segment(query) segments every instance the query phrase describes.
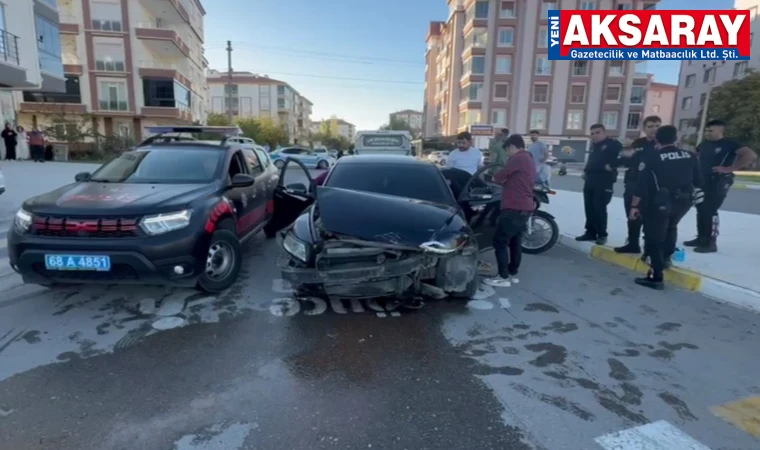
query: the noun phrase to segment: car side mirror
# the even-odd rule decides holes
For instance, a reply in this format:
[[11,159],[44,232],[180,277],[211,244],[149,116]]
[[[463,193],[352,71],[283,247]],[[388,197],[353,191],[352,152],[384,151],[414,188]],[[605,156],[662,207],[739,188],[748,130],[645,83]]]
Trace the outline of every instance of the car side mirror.
[[293,183],[287,185],[286,188],[289,192],[297,194],[306,195],[308,192],[307,186],[301,183]]
[[75,175],[75,181],[78,182],[86,182],[91,180],[92,174],[88,172],[81,172]]
[[232,179],[231,183],[231,187],[236,188],[250,187],[254,184],[255,178],[250,175],[246,174],[235,174]]

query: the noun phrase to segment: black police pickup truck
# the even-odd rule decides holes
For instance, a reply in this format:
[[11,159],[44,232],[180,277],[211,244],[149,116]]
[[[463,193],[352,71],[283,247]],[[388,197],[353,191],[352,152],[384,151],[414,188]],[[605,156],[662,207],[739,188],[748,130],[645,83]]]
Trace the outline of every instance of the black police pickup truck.
[[[265,228],[273,213],[273,196],[279,182],[279,171],[264,151],[246,146],[228,146],[185,141],[143,145],[108,162],[93,173],[79,173],[76,182],[39,196],[28,199],[18,211],[8,237],[8,250],[11,267],[21,274],[26,283],[49,285],[64,283],[126,283],[195,286],[211,293],[229,288],[236,280],[242,261],[241,243]],[[274,229],[266,232],[274,236]]]

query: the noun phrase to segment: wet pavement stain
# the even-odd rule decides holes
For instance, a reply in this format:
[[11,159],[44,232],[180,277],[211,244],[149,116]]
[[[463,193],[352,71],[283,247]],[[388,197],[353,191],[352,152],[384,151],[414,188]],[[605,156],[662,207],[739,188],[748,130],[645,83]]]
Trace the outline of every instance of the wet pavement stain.
[[574,402],[570,401],[563,397],[539,393],[522,384],[516,383],[512,383],[511,386],[514,390],[530,398],[535,399],[544,403],[555,407],[563,411],[570,413],[579,418],[585,421],[591,421],[595,419],[594,415]]
[[621,402],[632,405],[640,406],[642,402],[643,394],[639,388],[634,385],[630,383],[625,382],[620,384],[623,394],[620,398]]
[[627,349],[622,352],[612,352],[613,355],[619,357],[635,357],[640,356],[641,352],[637,350],[633,349]]
[[534,353],[543,352],[544,353],[529,363],[534,366],[542,368],[554,364],[560,365],[565,363],[567,356],[567,351],[565,347],[551,343],[539,343],[537,344],[530,344],[525,346],[526,349]]
[[666,322],[657,326],[657,330],[656,334],[660,335],[673,331],[677,331],[683,326],[679,323],[671,322]]
[[645,315],[654,315],[658,314],[658,310],[646,305],[640,305],[639,308]]
[[672,360],[675,356],[675,352],[684,349],[688,349],[695,350],[699,348],[694,345],[686,343],[679,343],[673,344],[665,342],[659,342],[659,345],[664,348],[659,349],[649,352],[649,356],[651,356],[663,360],[668,361]]
[[681,419],[686,420],[696,421],[697,417],[691,412],[689,408],[684,401],[675,395],[669,392],[663,392],[657,395],[661,399],[667,404],[672,407]]
[[620,381],[631,381],[636,379],[636,376],[629,370],[627,366],[620,361],[610,357],[607,361],[610,368],[609,376],[614,379]]
[[40,331],[36,330],[32,330],[25,333],[20,337],[29,344],[36,344],[41,342],[40,333],[41,335]]
[[542,328],[542,330],[547,331],[552,331],[561,334],[563,334],[578,330],[577,324],[573,323],[566,323],[559,321],[555,321],[549,325]]
[[624,291],[623,289],[618,287],[611,290],[609,293],[612,296],[616,296],[619,294],[623,293]]
[[524,306],[524,311],[533,312],[542,312],[559,313],[559,310],[553,306],[545,303],[531,303]]
[[613,320],[617,323],[631,330],[635,331],[638,329],[628,321],[626,319],[619,317],[614,317]]

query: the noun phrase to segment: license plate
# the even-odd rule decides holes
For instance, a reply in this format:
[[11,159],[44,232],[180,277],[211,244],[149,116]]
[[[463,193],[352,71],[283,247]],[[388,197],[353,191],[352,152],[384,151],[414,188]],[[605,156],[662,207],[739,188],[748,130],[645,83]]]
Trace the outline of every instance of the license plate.
[[53,254],[51,255],[45,255],[45,261],[46,269],[64,271],[62,270],[79,271],[110,271],[111,267],[110,256],[76,255],[65,255]]

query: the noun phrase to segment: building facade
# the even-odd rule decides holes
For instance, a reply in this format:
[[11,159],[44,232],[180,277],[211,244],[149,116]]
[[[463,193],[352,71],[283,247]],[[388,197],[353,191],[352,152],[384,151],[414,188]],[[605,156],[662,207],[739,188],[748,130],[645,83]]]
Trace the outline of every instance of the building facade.
[[645,116],[654,115],[659,116],[662,120],[663,125],[674,125],[674,120],[675,108],[678,86],[676,85],[651,81],[648,86],[645,104]]
[[212,70],[207,72],[207,82],[209,87],[208,106],[209,112],[217,114],[227,114],[230,107],[234,117],[251,118],[268,117],[286,127],[292,143],[295,139],[301,140],[308,137],[308,133],[311,127],[311,116],[313,104],[287,83],[270,77],[249,72],[233,72],[231,81],[227,72]]
[[339,118],[331,118],[329,119],[325,119],[318,121],[312,123],[311,130],[312,135],[320,133],[325,127],[329,130],[331,135],[343,137],[352,141],[356,132],[356,128],[354,124]]
[[17,117],[14,102],[14,96],[9,90],[21,90],[59,92],[65,91],[65,87],[59,30],[59,12],[56,0],[0,0],[0,88],[0,114],[4,122],[16,123]]
[[455,134],[477,124],[493,125],[497,129],[507,127],[514,132],[524,134],[534,129],[560,143],[562,139],[587,136],[589,125],[603,123],[612,136],[623,138],[637,135],[639,121],[644,109],[647,78],[637,71],[637,63],[632,61],[549,61],[548,56],[548,11],[556,9],[642,9],[655,7],[659,0],[607,0],[515,1],[491,0],[448,0],[449,16],[446,22],[432,22],[427,35],[427,42],[423,130],[426,137]]
[[389,114],[389,121],[391,122],[395,120],[402,121],[408,125],[411,129],[414,135],[418,135],[422,133],[423,127],[423,113],[418,111],[410,110],[404,110]]
[[94,129],[101,135],[129,137],[138,140],[145,134],[145,127],[203,122],[206,116],[206,88],[204,72],[208,64],[203,54],[203,23],[205,12],[199,0],[57,0],[60,17],[60,35],[65,83],[65,92],[27,92],[17,95],[19,122],[26,126],[38,125],[43,126],[54,118],[65,115],[91,118]]

